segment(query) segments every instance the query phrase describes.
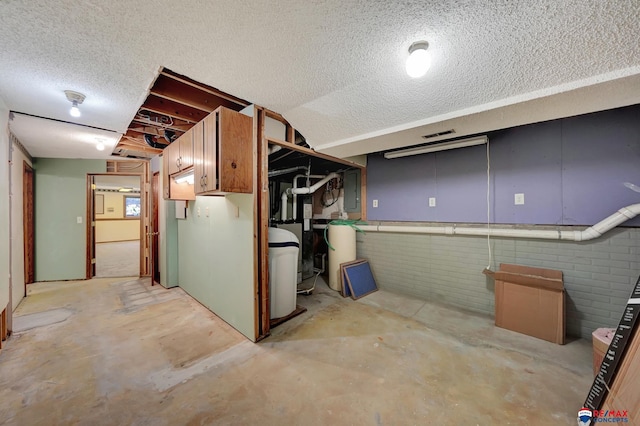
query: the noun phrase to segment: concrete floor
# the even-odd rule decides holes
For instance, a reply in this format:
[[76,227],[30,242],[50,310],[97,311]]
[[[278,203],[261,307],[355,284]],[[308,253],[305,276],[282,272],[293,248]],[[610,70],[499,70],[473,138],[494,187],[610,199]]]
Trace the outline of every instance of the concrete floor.
[[271,337],[254,345],[178,288],[168,290],[137,279],[96,279],[85,282],[38,283],[29,286],[29,296],[17,307],[16,332],[0,354],[0,424],[21,425],[205,425],[328,425],[498,425],[516,424],[539,425],[574,424],[592,380],[590,342],[577,340],[561,346],[493,327],[491,319],[380,291],[357,301],[342,298],[320,281],[313,296],[297,298],[309,311],[274,329]]

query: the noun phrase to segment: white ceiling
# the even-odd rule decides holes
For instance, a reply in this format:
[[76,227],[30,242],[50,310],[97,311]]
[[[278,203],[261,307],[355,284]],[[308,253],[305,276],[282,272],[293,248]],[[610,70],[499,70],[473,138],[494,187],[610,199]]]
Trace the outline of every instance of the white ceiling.
[[[339,156],[353,155],[419,143],[422,134],[455,128],[457,136],[640,102],[640,1],[607,0],[501,0],[493,1],[363,0],[285,1],[189,0],[179,2],[163,0],[90,0],[30,1],[4,0],[0,19],[0,97],[11,110],[72,122],[63,90],[70,89],[87,94],[78,123],[123,133],[162,66],[283,114],[316,149]],[[18,114],[9,126],[34,156],[51,155],[48,149],[66,141],[58,156],[71,157],[110,155],[96,151],[86,154],[66,139],[79,127],[68,125],[67,133],[51,134],[48,124],[24,123]],[[420,39],[428,40],[433,60],[431,70],[421,79],[410,79],[403,70],[409,44]]]

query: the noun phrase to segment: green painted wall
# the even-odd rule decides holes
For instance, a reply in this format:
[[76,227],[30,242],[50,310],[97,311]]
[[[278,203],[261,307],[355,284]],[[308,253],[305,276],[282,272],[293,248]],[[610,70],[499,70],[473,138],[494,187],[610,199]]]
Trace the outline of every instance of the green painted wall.
[[[38,158],[34,160],[35,178],[35,245],[36,249],[35,264],[35,277],[38,281],[85,279],[86,275],[86,195],[87,173],[106,173],[106,160],[89,160]],[[77,217],[82,217],[82,223],[77,223]]]
[[4,310],[9,303],[10,295],[10,281],[9,277],[10,273],[10,233],[9,210],[9,148],[10,146],[8,134],[8,116],[9,112],[1,98],[0,100],[0,313]]
[[[179,281],[178,270],[178,221],[175,216],[175,201],[169,200],[164,200],[160,197],[158,210],[159,230],[159,256],[160,284],[167,288],[178,286]],[[163,175],[162,166],[162,161],[154,160],[152,163],[152,170],[155,165],[161,180]]]
[[253,251],[253,194],[232,194],[224,197],[199,197],[194,201],[189,201],[187,219],[178,221],[179,271],[179,284],[185,291],[251,340],[255,341],[255,299]]

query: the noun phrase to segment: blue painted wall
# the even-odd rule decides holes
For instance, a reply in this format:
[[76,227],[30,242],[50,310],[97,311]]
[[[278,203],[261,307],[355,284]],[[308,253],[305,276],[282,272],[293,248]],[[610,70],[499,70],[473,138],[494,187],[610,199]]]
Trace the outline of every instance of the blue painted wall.
[[[640,202],[640,194],[624,186],[625,181],[640,186],[640,105],[633,106],[502,130],[489,133],[491,166],[490,182],[491,198],[491,222],[510,224],[591,225],[601,220],[623,206]],[[380,154],[369,155],[367,170],[367,216],[369,220],[406,221],[430,221],[464,223],[485,223],[487,219],[486,191],[487,187],[485,146],[472,147],[396,159],[387,160]],[[525,205],[514,205],[514,193],[525,193]],[[428,207],[428,197],[436,197],[436,207]],[[626,225],[640,226],[640,217],[626,223]],[[378,200],[379,206],[372,208],[372,200]]]

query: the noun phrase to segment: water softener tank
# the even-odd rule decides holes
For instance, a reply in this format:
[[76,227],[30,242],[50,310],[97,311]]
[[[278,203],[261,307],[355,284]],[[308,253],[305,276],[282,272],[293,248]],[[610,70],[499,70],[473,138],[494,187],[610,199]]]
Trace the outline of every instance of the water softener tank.
[[296,308],[297,284],[297,274],[299,242],[295,234],[287,230],[269,227],[268,233],[269,281],[270,309],[270,319],[285,317],[293,312]]

